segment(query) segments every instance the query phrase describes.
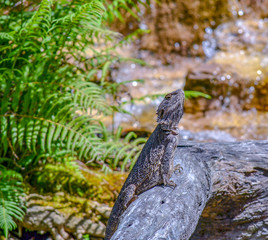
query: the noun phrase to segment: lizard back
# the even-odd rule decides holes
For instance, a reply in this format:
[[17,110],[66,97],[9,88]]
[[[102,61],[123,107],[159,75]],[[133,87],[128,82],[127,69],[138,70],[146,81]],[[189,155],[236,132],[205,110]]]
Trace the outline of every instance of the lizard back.
[[136,199],[139,194],[157,185],[163,184],[169,186],[175,187],[173,182],[169,180],[174,170],[173,161],[175,149],[178,143],[178,131],[177,126],[183,114],[184,95],[183,91],[179,89],[179,90],[173,92],[166,95],[164,100],[162,101],[157,110],[157,120],[158,124],[154,131],[149,138],[143,148],[134,166],[124,184],[115,203],[109,218],[106,230],[105,240],[110,239],[118,226],[120,217],[131,202]]

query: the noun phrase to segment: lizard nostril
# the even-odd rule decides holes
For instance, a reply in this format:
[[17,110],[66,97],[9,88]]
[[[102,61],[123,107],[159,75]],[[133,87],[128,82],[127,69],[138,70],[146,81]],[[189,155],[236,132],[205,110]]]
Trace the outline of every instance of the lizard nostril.
[[161,204],[164,204],[166,202],[163,200],[162,199]]

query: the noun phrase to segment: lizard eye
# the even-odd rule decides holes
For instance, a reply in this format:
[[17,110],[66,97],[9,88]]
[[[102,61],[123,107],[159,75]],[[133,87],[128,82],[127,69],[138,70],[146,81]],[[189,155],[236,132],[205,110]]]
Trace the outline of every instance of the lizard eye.
[[165,99],[170,99],[171,98],[171,94],[167,94],[165,97]]

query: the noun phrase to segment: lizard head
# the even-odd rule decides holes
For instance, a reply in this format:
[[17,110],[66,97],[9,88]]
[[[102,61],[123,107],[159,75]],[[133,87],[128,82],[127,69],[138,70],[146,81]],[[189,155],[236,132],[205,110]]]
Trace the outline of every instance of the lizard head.
[[166,95],[164,99],[160,104],[157,110],[157,122],[161,124],[161,125],[165,125],[168,128],[176,127],[180,120],[183,114],[184,98],[184,92],[180,89],[177,90]]

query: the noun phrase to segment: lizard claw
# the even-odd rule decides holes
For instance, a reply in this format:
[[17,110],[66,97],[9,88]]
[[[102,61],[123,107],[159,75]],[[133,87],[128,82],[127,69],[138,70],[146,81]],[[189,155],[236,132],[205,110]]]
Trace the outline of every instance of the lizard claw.
[[164,186],[167,186],[173,188],[171,189],[175,189],[177,185],[171,180],[167,181],[165,181],[164,184]]
[[[183,169],[180,164],[179,164],[175,166],[174,169],[175,174],[177,175],[181,174]],[[177,170],[179,173],[176,173]]]
[[170,182],[166,185],[172,188],[174,190],[176,188],[177,184],[176,184],[172,181],[168,181]]

